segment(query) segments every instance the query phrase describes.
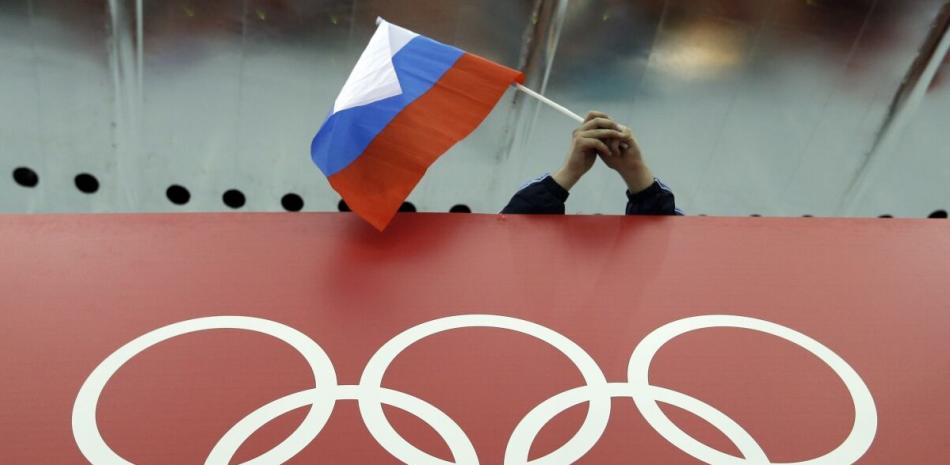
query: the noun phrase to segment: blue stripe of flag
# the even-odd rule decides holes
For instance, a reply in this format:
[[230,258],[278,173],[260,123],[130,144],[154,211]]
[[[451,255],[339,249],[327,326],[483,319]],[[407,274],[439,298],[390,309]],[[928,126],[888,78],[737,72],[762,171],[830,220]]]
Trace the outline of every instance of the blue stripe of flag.
[[399,95],[365,105],[344,110],[329,116],[315,136],[311,145],[311,158],[327,177],[339,172],[359,157],[379,133],[406,107],[431,89],[434,85],[456,62],[465,53],[456,48],[435,41],[423,36],[417,36],[404,46],[392,59],[403,93]]

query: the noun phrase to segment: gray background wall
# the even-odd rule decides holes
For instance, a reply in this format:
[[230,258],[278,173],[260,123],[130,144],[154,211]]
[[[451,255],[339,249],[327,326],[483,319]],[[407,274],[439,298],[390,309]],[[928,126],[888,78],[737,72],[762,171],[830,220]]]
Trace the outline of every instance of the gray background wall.
[[[676,190],[680,206],[691,214],[748,215],[924,216],[950,206],[950,68],[948,61],[950,2],[943,0],[386,0],[0,0],[0,212],[211,211],[232,210],[221,201],[225,190],[239,189],[247,199],[242,211],[280,211],[285,194],[299,194],[307,211],[337,210],[338,198],[309,158],[309,144],[374,27],[376,16],[527,72],[528,84],[577,112],[599,109],[632,126],[654,171]],[[510,91],[479,130],[436,163],[409,199],[422,211],[447,211],[454,204],[466,204],[476,212],[497,212],[522,182],[557,168],[565,154],[574,122]],[[621,213],[624,202],[622,181],[600,165],[573,191],[568,212]],[[94,194],[79,192],[74,177],[82,172],[96,176],[99,186]],[[187,187],[191,199],[184,205],[173,204],[165,194],[171,184]],[[40,177],[34,188],[18,184],[12,173],[25,166]]]

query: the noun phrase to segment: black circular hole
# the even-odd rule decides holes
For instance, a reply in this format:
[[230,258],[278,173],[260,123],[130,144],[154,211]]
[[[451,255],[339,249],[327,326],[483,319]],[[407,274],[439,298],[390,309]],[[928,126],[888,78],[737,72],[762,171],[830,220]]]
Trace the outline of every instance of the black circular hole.
[[893,215],[887,214],[883,214],[878,216],[880,217],[878,218],[893,218]]
[[88,173],[81,173],[75,177],[74,182],[77,189],[84,193],[89,194],[97,192],[99,188],[99,182],[96,177]]
[[808,218],[810,218],[814,216],[810,214],[805,214],[801,217]]
[[451,213],[470,213],[472,212],[470,207],[464,204],[459,204],[452,206],[449,211]]
[[405,201],[407,202],[403,202],[399,208],[398,212],[416,212],[417,210],[415,206],[411,202]]
[[293,212],[297,212],[302,210],[304,205],[304,201],[299,195],[292,193],[288,193],[282,197],[281,204],[286,211]]
[[750,217],[760,217],[763,215],[759,214],[751,214]]
[[337,207],[339,212],[350,212],[351,210],[349,206],[347,204],[342,198],[338,203]]
[[190,193],[187,188],[177,184],[169,186],[166,190],[166,196],[169,201],[177,205],[183,205],[187,204],[190,200]]
[[12,174],[16,183],[21,186],[30,188],[34,187],[38,184],[39,180],[38,176],[35,171],[27,167],[19,167],[14,169]]
[[224,204],[233,209],[238,209],[244,206],[246,201],[244,194],[240,191],[236,189],[230,189],[224,193],[222,197]]
[[948,212],[945,210],[936,210],[929,215],[928,218],[935,219],[944,219],[948,218]]

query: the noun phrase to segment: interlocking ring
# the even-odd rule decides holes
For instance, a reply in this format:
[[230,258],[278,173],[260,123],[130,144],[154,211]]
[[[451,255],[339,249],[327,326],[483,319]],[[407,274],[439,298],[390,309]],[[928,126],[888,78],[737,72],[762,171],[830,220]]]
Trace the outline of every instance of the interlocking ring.
[[[316,382],[336,386],[336,374],[330,359],[319,345],[304,334],[288,326],[264,319],[236,316],[218,316],[183,321],[154,330],[129,342],[110,355],[93,370],[80,389],[75,402],[72,414],[72,427],[74,438],[82,454],[93,464],[133,465],[112,450],[103,439],[97,425],[96,412],[99,398],[106,384],[123,365],[143,351],[159,343],[175,337],[195,332],[217,329],[238,329],[262,333],[283,341],[302,355],[313,372]],[[312,407],[299,427],[286,439],[269,451],[246,463],[251,464],[277,464],[285,462],[298,453],[323,428],[330,416],[336,399],[326,396],[319,398],[313,398]],[[212,464],[217,452],[213,451],[206,464]]]
[[770,463],[761,449],[744,430],[731,420],[724,423],[709,422],[731,439],[744,456],[745,460],[718,451],[696,440],[677,427],[659,408],[657,401],[676,404],[668,401],[664,396],[657,396],[648,381],[648,372],[650,364],[657,351],[667,342],[685,333],[701,329],[722,327],[746,329],[770,334],[793,343],[815,355],[832,369],[844,383],[853,401],[855,413],[853,428],[844,442],[834,450],[820,457],[789,465],[829,465],[852,464],[865,454],[875,437],[877,424],[877,412],[871,393],[859,375],[846,361],[817,341],[801,333],[780,325],[759,319],[726,315],[710,315],[687,318],[670,323],[655,330],[641,341],[632,354],[628,368],[628,379],[636,405],[648,423],[668,441],[695,458],[709,464],[728,465]]
[[[320,432],[329,419],[337,400],[357,400],[364,423],[375,440],[396,459],[411,465],[476,465],[480,463],[473,445],[459,425],[438,408],[412,395],[382,387],[381,383],[388,366],[409,346],[434,334],[455,329],[481,327],[509,330],[538,338],[560,351],[578,368],[586,384],[560,393],[540,403],[519,422],[508,441],[504,461],[505,465],[566,465],[576,462],[596,444],[608,424],[612,397],[631,397],[647,422],[666,440],[694,458],[711,465],[773,464],[755,440],[737,423],[708,404],[685,394],[649,384],[648,371],[653,358],[661,346],[684,333],[707,328],[731,327],[769,333],[805,348],[828,365],[842,379],[854,403],[855,417],[853,429],[843,443],[826,455],[791,465],[851,465],[866,453],[876,435],[877,411],[871,394],[859,375],[844,360],[822,344],[797,331],[759,319],[726,315],[707,315],[678,320],[658,328],[641,341],[630,358],[627,383],[608,382],[595,360],[574,342],[549,328],[525,320],[495,315],[460,315],[433,320],[410,328],[384,344],[368,362],[358,385],[338,385],[331,361],[317,343],[293,328],[268,320],[248,317],[224,316],[201,318],[177,323],[154,330],[126,344],[104,360],[88,377],[76,397],[72,420],[74,437],[83,455],[94,465],[124,465],[131,464],[106,445],[95,419],[98,400],[107,382],[122,365],[144,350],[170,338],[194,332],[215,329],[242,329],[270,335],[290,345],[304,357],[313,372],[316,387],[275,399],[246,416],[225,433],[209,454],[205,465],[228,465],[239,448],[252,434],[272,420],[299,407],[312,407],[298,428],[274,448],[249,461],[245,465],[281,464],[301,452]],[[445,461],[416,448],[397,433],[383,413],[382,404],[400,408],[430,425],[448,445],[454,462]],[[565,410],[582,403],[589,403],[587,415],[579,430],[565,444],[545,456],[529,460],[530,447],[543,426]],[[692,413],[720,430],[738,449],[742,457],[732,456],[705,445],[681,430],[659,409],[661,401]]]

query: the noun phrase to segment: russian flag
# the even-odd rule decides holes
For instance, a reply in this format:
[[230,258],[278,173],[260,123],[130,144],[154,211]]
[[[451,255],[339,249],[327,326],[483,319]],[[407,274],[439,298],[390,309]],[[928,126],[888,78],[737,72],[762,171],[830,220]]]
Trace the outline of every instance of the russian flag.
[[493,108],[509,86],[524,79],[520,72],[433,40],[379,19],[377,29],[336,99],[332,111],[312,141],[311,157],[352,210],[381,231],[385,228],[431,164],[451,147],[474,131]]

